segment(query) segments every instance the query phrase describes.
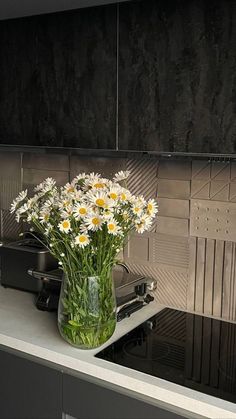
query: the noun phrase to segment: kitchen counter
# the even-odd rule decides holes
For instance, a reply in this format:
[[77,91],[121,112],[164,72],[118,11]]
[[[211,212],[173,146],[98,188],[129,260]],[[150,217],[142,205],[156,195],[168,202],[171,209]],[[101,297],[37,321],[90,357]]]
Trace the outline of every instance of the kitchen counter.
[[173,411],[187,417],[225,418],[236,419],[236,405],[232,403],[198,392],[134,370],[93,357],[96,353],[162,309],[163,307],[152,303],[130,317],[117,324],[116,331],[110,340],[103,346],[94,350],[79,350],[64,342],[57,329],[56,314],[37,310],[34,304],[34,296],[24,292],[0,287],[0,344],[3,349],[20,351],[23,356],[36,358],[38,362],[54,364],[56,368],[69,370],[76,374],[85,374],[92,379],[102,381],[126,394],[131,394],[140,399],[156,405],[169,408]]

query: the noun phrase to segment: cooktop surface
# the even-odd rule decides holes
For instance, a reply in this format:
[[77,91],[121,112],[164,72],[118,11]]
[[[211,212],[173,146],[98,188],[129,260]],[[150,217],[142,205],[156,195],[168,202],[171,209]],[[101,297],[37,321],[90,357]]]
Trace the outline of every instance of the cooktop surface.
[[171,309],[164,309],[100,352],[95,356],[103,359],[152,375],[195,390],[215,396],[236,403],[236,324]]

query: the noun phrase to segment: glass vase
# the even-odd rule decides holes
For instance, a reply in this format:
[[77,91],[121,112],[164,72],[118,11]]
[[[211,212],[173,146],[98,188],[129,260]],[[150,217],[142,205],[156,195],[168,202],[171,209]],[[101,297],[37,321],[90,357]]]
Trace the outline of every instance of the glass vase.
[[98,347],[107,341],[112,335],[115,329],[116,323],[116,300],[113,280],[111,271],[101,274],[103,275],[90,276],[72,273],[63,275],[58,310],[58,325],[61,336],[72,345],[82,349],[90,349]]

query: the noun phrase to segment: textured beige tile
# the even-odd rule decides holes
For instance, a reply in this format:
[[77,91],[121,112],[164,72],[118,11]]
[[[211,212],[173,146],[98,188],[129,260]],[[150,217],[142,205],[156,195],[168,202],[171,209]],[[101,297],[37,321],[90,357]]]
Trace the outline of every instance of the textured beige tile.
[[135,234],[136,235],[133,235],[128,244],[127,249],[126,247],[127,252],[125,252],[125,256],[130,262],[135,261],[144,262],[148,262],[149,258],[149,239],[150,238],[139,235]]
[[189,161],[173,161],[173,162],[161,160],[159,165],[158,176],[160,178],[165,179],[186,180],[190,180],[191,178],[191,162]]
[[190,181],[175,180],[159,179],[158,182],[158,196],[160,197],[173,198],[185,199],[189,199],[190,193]]
[[235,202],[236,200],[236,183],[232,182],[230,185],[230,201],[231,201]]
[[201,199],[209,199],[210,195],[210,183],[209,181],[201,180],[192,180],[191,183],[191,196],[192,198]]
[[189,200],[172,199],[168,198],[158,198],[159,211],[159,215],[164,216],[180,218],[189,218],[190,211],[190,207]]
[[234,182],[236,182],[236,162],[232,162],[231,165],[231,180]]
[[50,154],[42,153],[44,154],[34,153],[24,153],[23,157],[22,166],[24,168],[36,169],[41,170],[50,170],[69,171],[69,156],[61,154]]
[[157,233],[172,235],[175,233],[175,235],[180,236],[188,237],[189,233],[189,221],[186,219],[175,218],[171,217],[166,217],[160,216],[158,217],[157,228]]
[[13,179],[19,181],[20,181],[21,175],[21,153],[17,152],[0,152],[0,178],[5,179]]
[[204,160],[203,161],[199,160],[197,160],[192,162],[192,178],[197,179],[207,180],[211,178],[210,177],[211,166],[209,162]]
[[160,265],[166,265],[178,267],[188,269],[189,265],[189,241],[188,237],[183,237],[171,235],[165,235],[160,233],[153,235],[152,241],[153,240],[152,252],[153,256],[152,259],[152,263],[156,263]]
[[223,240],[236,241],[236,203],[227,202],[200,200],[191,200],[190,219],[190,235],[192,236],[208,238],[219,240]]
[[21,153],[17,153],[1,152],[0,155],[0,209],[9,209],[10,205],[15,197],[17,196],[22,189],[21,163]]
[[211,181],[210,186],[210,198],[211,200],[228,201],[229,199],[229,187],[230,187],[229,183],[225,183],[227,182],[223,180],[221,181]]
[[182,308],[185,309],[186,307],[186,296],[187,288],[188,276],[187,272],[181,272],[173,268],[163,267],[148,264],[144,265],[136,263],[128,263],[127,264],[131,272],[144,275],[157,280],[157,288],[154,293],[155,298],[158,303],[166,305],[170,307]]
[[230,178],[230,163],[213,162],[211,166],[211,179],[213,179],[216,181],[224,181],[228,182]]
[[127,180],[127,187],[133,194],[138,195],[144,195],[146,199],[155,198],[157,195],[157,175],[158,161],[155,159],[131,159],[133,160],[128,160],[127,164],[127,168],[131,174]]

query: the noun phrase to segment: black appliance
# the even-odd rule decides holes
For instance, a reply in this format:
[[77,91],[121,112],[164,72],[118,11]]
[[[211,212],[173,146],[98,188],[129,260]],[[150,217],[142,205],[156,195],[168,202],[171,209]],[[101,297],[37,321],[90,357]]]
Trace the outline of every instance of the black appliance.
[[[113,276],[115,287],[117,306],[117,320],[119,321],[126,317],[128,317],[134,312],[140,309],[155,299],[151,294],[156,287],[156,280],[139,275],[133,274],[129,272],[125,264],[120,264],[123,269],[118,268],[113,270]],[[34,269],[29,269],[28,274],[32,276],[32,283],[35,279],[42,282],[42,286],[36,301],[36,307],[41,310],[53,311],[57,309],[63,272],[59,269],[48,271],[41,271]]]
[[33,266],[38,270],[50,270],[54,269],[58,266],[56,259],[52,256],[47,248],[37,239],[28,234],[26,234],[24,238],[18,241],[4,244],[0,247],[1,265],[1,285],[14,288],[37,293],[42,289],[42,282],[39,280],[33,281],[32,278],[28,273],[29,268]]
[[166,308],[155,315],[97,354],[96,357],[137,370],[210,395],[236,403],[236,324],[211,318]]

